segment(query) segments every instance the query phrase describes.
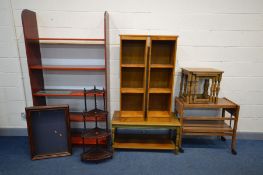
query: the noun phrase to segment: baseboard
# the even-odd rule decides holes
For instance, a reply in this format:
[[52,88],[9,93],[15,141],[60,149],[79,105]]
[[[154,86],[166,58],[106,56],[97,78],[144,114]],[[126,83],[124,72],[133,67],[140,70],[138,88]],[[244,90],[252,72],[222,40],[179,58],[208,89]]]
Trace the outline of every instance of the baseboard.
[[[28,134],[27,132],[27,128],[0,128],[0,136],[27,136]],[[237,139],[252,140],[263,140],[263,132],[238,132],[237,135]],[[227,137],[227,139],[229,138],[230,140],[230,137]],[[194,136],[190,136],[188,137],[192,137]]]
[[0,128],[0,136],[28,136],[27,129],[28,128]]

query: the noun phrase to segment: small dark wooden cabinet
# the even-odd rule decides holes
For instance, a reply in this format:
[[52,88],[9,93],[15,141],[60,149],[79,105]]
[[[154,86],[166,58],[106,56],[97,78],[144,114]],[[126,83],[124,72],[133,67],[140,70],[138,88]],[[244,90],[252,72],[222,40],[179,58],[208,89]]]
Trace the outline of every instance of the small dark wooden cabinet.
[[48,158],[66,156],[71,155],[72,151],[71,146],[70,136],[69,113],[69,109],[68,105],[62,105],[58,106],[40,106],[30,107],[26,108],[26,111],[28,131],[31,153],[31,158],[34,160]]

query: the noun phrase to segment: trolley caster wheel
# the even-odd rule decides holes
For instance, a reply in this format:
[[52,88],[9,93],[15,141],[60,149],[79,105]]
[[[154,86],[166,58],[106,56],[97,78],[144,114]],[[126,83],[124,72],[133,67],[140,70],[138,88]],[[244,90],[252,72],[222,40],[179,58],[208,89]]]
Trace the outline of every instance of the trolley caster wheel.
[[225,137],[221,136],[221,141],[225,141],[224,142],[226,141]]
[[179,151],[180,150],[175,150],[172,152],[176,155],[178,155]]
[[233,149],[231,151],[233,155],[237,155],[237,151]]
[[180,153],[184,153],[184,149],[180,147],[179,150]]

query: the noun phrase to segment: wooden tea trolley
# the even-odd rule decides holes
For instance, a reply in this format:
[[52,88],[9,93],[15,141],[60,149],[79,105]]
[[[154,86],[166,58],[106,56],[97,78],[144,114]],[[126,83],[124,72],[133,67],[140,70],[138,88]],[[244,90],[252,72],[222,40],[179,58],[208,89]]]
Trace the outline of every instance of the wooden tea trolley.
[[[221,136],[221,140],[225,140],[224,136],[231,136],[232,140],[231,144],[231,148],[232,154],[237,154],[236,149],[236,136],[237,128],[239,113],[240,106],[226,98],[218,98],[218,103],[196,104],[190,104],[186,102],[181,98],[175,98],[175,111],[177,115],[180,119],[180,122],[182,126],[182,135],[192,135],[197,136],[195,135],[208,136]],[[222,109],[222,116],[185,116],[185,111],[193,109]],[[228,115],[225,115],[227,111]]]
[[[141,35],[120,35],[120,111],[115,112],[112,121],[112,129],[114,138],[113,143],[113,148],[149,149],[165,149],[178,151],[179,147],[180,131],[180,124],[171,111],[171,107],[174,88],[174,77],[176,56],[177,36],[163,36]],[[146,134],[128,135],[124,135],[117,132],[118,128],[127,128],[143,132],[141,129],[166,129],[170,130],[170,134],[163,135],[161,136],[157,134],[151,135]]]

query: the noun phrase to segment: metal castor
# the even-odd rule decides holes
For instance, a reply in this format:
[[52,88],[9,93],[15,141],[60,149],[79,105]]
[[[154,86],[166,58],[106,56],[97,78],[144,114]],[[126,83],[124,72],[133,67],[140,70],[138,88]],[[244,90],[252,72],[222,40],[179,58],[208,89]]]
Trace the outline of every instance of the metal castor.
[[225,137],[221,136],[221,141],[226,141]]
[[180,147],[179,150],[180,153],[184,153],[184,149]]
[[173,152],[176,156],[177,154],[178,156],[179,150],[173,150]]
[[237,151],[233,149],[231,151],[233,155],[237,155]]

